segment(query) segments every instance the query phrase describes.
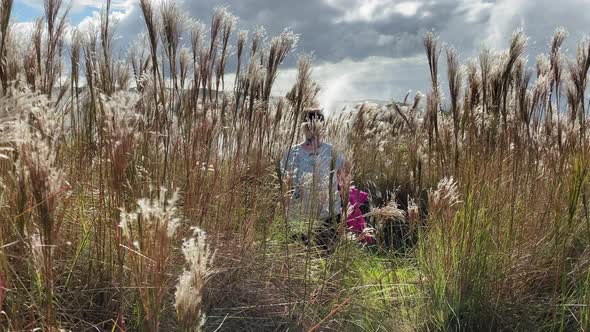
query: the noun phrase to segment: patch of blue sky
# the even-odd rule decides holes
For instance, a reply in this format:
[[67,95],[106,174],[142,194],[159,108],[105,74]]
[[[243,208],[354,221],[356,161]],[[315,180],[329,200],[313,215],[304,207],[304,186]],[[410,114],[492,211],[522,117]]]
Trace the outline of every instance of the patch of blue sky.
[[13,6],[11,20],[14,22],[27,22],[34,21],[38,17],[43,15],[43,9],[41,6],[37,6],[22,2],[23,1],[14,1]]
[[[11,20],[14,22],[33,22],[35,19],[44,15],[43,4],[43,0],[16,0],[13,5],[12,16]],[[68,22],[71,24],[76,25],[82,21],[85,18],[92,15],[98,9],[91,6],[73,6],[68,15]],[[69,1],[64,1],[64,9],[69,3]]]

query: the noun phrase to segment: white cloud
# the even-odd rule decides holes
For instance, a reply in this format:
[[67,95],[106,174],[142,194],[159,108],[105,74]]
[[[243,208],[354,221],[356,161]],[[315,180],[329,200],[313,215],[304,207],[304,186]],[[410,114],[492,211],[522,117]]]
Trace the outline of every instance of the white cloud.
[[501,1],[496,4],[491,12],[490,23],[487,28],[485,42],[491,47],[499,49],[503,48],[514,29],[525,26],[526,22],[523,13],[529,10],[526,0],[512,0],[508,1]]
[[464,18],[467,23],[475,23],[480,20],[482,16],[494,7],[494,3],[489,2],[482,0],[463,0],[457,8],[456,12],[460,13],[463,12]]
[[394,6],[393,11],[400,14],[404,16],[415,16],[419,9],[420,9],[421,5],[420,3],[413,1],[415,2],[406,1],[408,2],[402,2]]
[[416,15],[423,4],[417,1],[403,1],[401,2],[393,0],[354,0],[354,3],[350,3],[350,0],[326,0],[326,3],[333,7],[342,11],[343,13],[341,17],[335,19],[333,23],[340,23],[367,22],[384,21],[396,15],[400,15],[404,17],[411,17]]
[[20,36],[29,36],[32,32],[34,28],[35,23],[33,22],[16,22],[18,23],[14,23],[11,27],[13,33]]
[[[423,83],[427,77],[427,67],[426,58],[421,56],[406,58],[371,57],[358,61],[348,59],[334,63],[327,62],[315,65],[311,77],[320,84],[321,88],[319,96],[320,103],[328,113],[336,111],[343,101],[378,100],[388,100],[393,98],[397,100],[402,99],[409,88],[425,89]],[[294,83],[297,74],[296,69],[280,70],[272,93],[276,95],[284,95],[289,91]]]
[[[79,10],[83,7],[90,13],[81,19],[81,21],[75,24],[71,24],[71,21],[66,21],[66,33],[64,37],[65,44],[69,45],[71,41],[71,33],[75,28],[82,32],[86,32],[98,29],[100,25],[100,10],[104,4],[104,0],[74,0],[72,3],[72,11]],[[114,31],[119,34],[114,38],[119,38],[120,33],[126,33],[117,30],[118,23],[127,19],[132,12],[136,4],[136,0],[113,0],[111,11],[111,22],[115,29]],[[12,26],[13,31],[23,37],[30,36],[34,28],[35,23],[32,21],[14,23]],[[21,0],[29,6],[39,7],[42,11],[43,5],[43,0]]]
[[499,0],[492,8],[488,26],[483,32],[484,40],[493,48],[507,48],[512,32],[522,26],[529,37],[528,51],[533,57],[542,52],[547,52],[549,48],[549,43],[555,29],[561,26],[565,27],[571,34],[564,44],[564,48],[573,51],[578,41],[588,34],[588,23],[587,14],[590,10],[590,0],[562,0],[557,3],[553,0],[537,0],[533,1],[521,0]]

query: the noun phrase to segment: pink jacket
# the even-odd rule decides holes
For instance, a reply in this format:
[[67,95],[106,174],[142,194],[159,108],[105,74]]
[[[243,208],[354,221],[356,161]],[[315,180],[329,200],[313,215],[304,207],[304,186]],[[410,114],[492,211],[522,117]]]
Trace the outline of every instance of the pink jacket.
[[358,189],[354,186],[351,186],[349,190],[349,208],[351,211],[348,216],[348,222],[347,220],[348,229],[354,233],[361,234],[366,227],[366,222],[363,216],[360,208],[367,200],[368,194]]

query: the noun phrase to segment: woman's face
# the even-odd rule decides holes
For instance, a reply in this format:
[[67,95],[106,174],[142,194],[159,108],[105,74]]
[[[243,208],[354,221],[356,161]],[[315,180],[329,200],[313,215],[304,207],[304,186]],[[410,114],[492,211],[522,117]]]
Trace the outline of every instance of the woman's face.
[[323,131],[324,126],[322,121],[311,120],[309,121],[308,121],[303,124],[303,128],[304,134],[307,139],[316,138],[320,138]]

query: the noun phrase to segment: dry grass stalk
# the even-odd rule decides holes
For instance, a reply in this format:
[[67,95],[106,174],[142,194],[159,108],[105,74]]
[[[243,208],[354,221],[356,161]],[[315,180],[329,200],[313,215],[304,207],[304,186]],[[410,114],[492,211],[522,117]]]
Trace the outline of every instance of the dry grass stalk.
[[459,157],[458,137],[459,133],[461,116],[460,111],[460,94],[462,78],[457,53],[455,49],[449,48],[451,49],[447,49],[447,60],[448,76],[451,104],[451,111],[453,119],[453,128],[455,152],[454,157],[454,163],[456,169],[458,167]]
[[[177,67],[176,69],[177,60],[181,37],[184,27],[183,17],[176,3],[172,1],[165,1],[160,4],[161,28],[160,35],[165,53],[169,63],[169,71],[172,81],[172,91],[175,93],[172,95],[178,97],[179,93],[178,86]],[[171,104],[174,103],[174,97],[171,101]]]
[[[551,62],[551,71],[553,75],[552,80],[552,90],[551,94],[555,96],[556,102],[557,125],[558,137],[557,136],[558,143],[561,147],[562,141],[562,128],[560,118],[561,120],[561,91],[563,71],[563,64],[562,55],[560,51],[562,45],[568,35],[568,33],[566,29],[562,27],[556,29],[553,36],[550,44],[551,46],[550,56]],[[550,112],[548,118],[553,119],[553,108],[551,103],[550,106]],[[549,129],[550,125],[546,125]],[[548,98],[551,102],[551,97]]]
[[3,93],[5,94],[8,88],[7,64],[8,60],[6,57],[6,46],[9,36],[9,30],[10,18],[13,4],[13,0],[2,0],[0,3],[0,82],[2,85]]
[[137,201],[137,209],[132,212],[121,211],[119,226],[128,244],[124,247],[129,253],[128,258],[134,283],[139,294],[145,315],[144,320],[144,328],[150,331],[160,331],[161,311],[163,307],[165,295],[172,280],[168,275],[171,261],[171,242],[174,238],[180,222],[177,205],[178,199],[178,192],[173,193],[170,198],[166,200],[166,190],[162,188],[157,199],[144,198]]
[[65,34],[66,20],[70,7],[63,9],[63,0],[44,0],[44,9],[47,32],[46,60],[44,65],[43,88],[43,92],[47,94],[51,100],[51,98],[56,78],[61,74],[58,69],[60,65],[61,59],[58,58],[59,46],[62,42]]
[[76,29],[71,34],[70,58],[71,70],[70,88],[71,94],[71,106],[70,110],[71,116],[71,125],[74,131],[79,131],[76,115],[80,113],[80,92],[79,94],[80,87],[79,82],[80,62],[80,58],[82,49],[83,37],[82,33]]
[[100,20],[100,38],[101,42],[103,59],[102,59],[100,68],[102,89],[105,94],[110,95],[114,92],[115,89],[112,74],[112,65],[111,61],[112,46],[111,23],[110,10],[111,12],[111,0],[106,0],[105,6],[103,11],[101,11]]
[[237,18],[233,15],[228,12],[224,15],[223,22],[221,40],[221,53],[219,61],[217,62],[216,73],[216,105],[218,102],[218,93],[220,90],[220,81],[221,83],[221,91],[225,91],[225,85],[224,80],[226,63],[228,54],[229,41],[232,33],[237,22]]
[[[32,37],[32,42],[34,46],[35,55],[36,63],[37,78],[39,81],[39,85],[41,85],[42,72],[43,68],[42,59],[42,45],[43,23],[44,23],[42,18],[38,18],[35,22],[34,31]],[[33,89],[35,89],[36,85],[33,85]]]
[[[18,152],[15,169],[21,171],[18,176],[22,191],[26,183],[30,184],[30,190],[34,203],[28,210],[36,210],[35,234],[38,234],[38,243],[31,248],[38,254],[32,256],[38,258],[33,261],[34,268],[39,272],[39,277],[42,284],[41,300],[44,310],[44,326],[52,326],[54,317],[53,304],[54,291],[53,254],[54,248],[59,239],[58,234],[59,227],[56,212],[59,203],[58,196],[69,189],[62,170],[58,167],[57,152],[57,146],[61,133],[61,125],[56,110],[50,106],[47,100],[43,97],[25,94],[17,96],[9,100],[3,100],[8,103],[1,105],[12,112],[16,118],[9,122],[5,132],[7,139],[13,142]],[[24,223],[20,228],[19,233],[24,236]]]
[[[158,40],[157,36],[158,30],[158,23],[151,0],[140,0],[140,5],[148,33],[148,37],[151,55],[152,68],[153,82],[156,92],[157,90],[156,86],[159,82],[158,71]],[[156,122],[160,118],[159,113],[157,110],[158,102],[158,96],[157,92],[153,94],[154,98],[154,103],[156,107],[156,113],[154,117]],[[163,103],[163,96],[162,98],[161,97]]]
[[503,104],[501,108],[500,108],[502,116],[504,128],[507,128],[508,106],[509,81],[512,75],[515,66],[524,54],[527,43],[527,39],[523,30],[518,30],[513,33],[508,54],[508,58],[502,73],[502,100]]
[[286,30],[279,36],[272,39],[268,56],[264,88],[262,99],[266,101],[269,100],[271,93],[271,88],[278,72],[278,69],[284,60],[287,54],[291,52],[296,46],[299,36],[290,31]]
[[209,273],[208,268],[210,257],[210,251],[207,242],[206,234],[202,230],[195,228],[193,233],[194,237],[184,240],[182,249],[185,259],[188,265],[188,269],[185,269],[179,279],[175,295],[175,306],[179,321],[185,331],[199,331],[203,321],[202,310],[202,300],[205,283]]
[[579,118],[581,137],[585,137],[586,120],[585,122],[586,115],[586,111],[584,95],[587,87],[588,72],[590,68],[590,38],[587,38],[579,43],[576,54],[575,60],[568,63],[569,67],[571,86],[575,91],[572,97],[573,104],[571,104],[572,110],[572,118]]
[[440,97],[438,78],[438,62],[441,51],[441,48],[439,44],[439,39],[432,33],[430,32],[426,34],[424,41],[424,45],[428,61],[430,72],[431,88],[431,92],[427,94],[425,125],[427,126],[429,135],[429,150],[432,151],[433,143],[438,145],[439,139],[439,132],[438,117]]

